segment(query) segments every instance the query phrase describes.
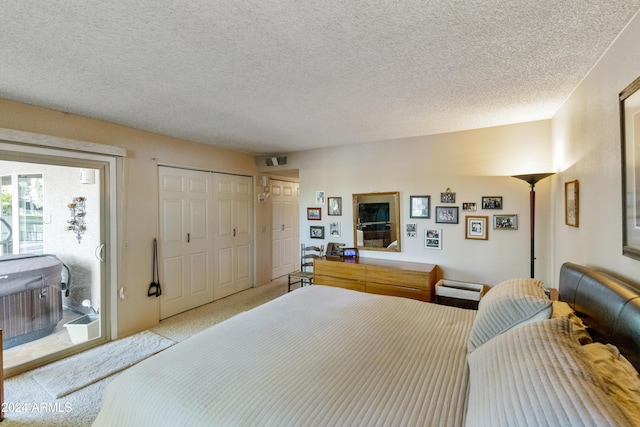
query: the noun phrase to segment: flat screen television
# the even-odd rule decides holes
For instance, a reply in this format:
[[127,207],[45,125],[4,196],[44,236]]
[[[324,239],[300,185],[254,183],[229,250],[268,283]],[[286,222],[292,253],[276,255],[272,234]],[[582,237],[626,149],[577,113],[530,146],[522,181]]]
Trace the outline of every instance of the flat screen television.
[[388,223],[390,219],[390,203],[360,203],[358,206],[358,216],[361,223]]

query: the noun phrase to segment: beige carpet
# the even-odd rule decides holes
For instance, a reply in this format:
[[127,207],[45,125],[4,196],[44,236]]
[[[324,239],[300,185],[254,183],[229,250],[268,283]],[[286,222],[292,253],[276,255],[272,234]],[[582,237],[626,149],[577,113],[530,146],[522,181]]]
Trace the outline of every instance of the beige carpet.
[[[12,410],[5,412],[5,420],[0,425],[5,426],[54,426],[77,427],[90,426],[98,414],[104,389],[118,374],[112,375],[58,399],[54,398],[32,378],[34,370],[10,378],[5,381],[5,407]],[[181,341],[202,330],[237,314],[264,303],[287,292],[287,278],[283,277],[263,286],[253,288],[164,320],[157,327],[150,329],[153,333],[163,336],[173,341]]]
[[175,344],[176,342],[149,331],[144,331],[135,335],[107,343],[101,346],[50,364],[32,371],[32,377],[39,384],[54,398],[60,398],[121,371]]

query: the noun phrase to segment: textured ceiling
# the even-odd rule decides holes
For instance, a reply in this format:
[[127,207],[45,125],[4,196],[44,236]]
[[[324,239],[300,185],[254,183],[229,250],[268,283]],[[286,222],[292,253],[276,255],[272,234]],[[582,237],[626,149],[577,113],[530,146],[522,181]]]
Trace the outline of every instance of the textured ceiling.
[[190,1],[122,0],[107,2],[100,0],[0,0],[0,97],[69,112],[184,139],[265,155],[330,146],[433,134],[551,118],[640,7],[640,0],[470,0],[462,1],[440,0],[194,0]]

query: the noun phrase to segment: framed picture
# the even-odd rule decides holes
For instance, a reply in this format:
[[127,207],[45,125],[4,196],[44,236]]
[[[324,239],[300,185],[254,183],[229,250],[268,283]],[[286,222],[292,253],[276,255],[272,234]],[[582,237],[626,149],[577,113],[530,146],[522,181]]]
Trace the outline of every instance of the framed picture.
[[310,238],[315,239],[324,239],[325,230],[325,226],[310,226]]
[[328,197],[328,215],[331,216],[341,216],[342,214],[342,197]]
[[458,217],[458,207],[451,207],[439,206],[435,208],[436,216],[436,223],[445,223],[456,224],[459,222]]
[[487,226],[488,218],[487,216],[466,216],[465,235],[465,239],[484,240],[488,240],[488,230]]
[[430,196],[410,196],[410,218],[415,218],[430,219]]
[[425,248],[430,249],[442,249],[442,229],[425,229]]
[[502,209],[502,205],[503,197],[501,196],[483,196],[482,199],[482,209]]
[[640,159],[636,151],[640,141],[640,125],[637,120],[638,114],[638,105],[640,105],[640,77],[639,77],[622,91],[619,96],[621,124],[622,182],[622,193],[623,255],[640,261],[640,184],[636,177],[640,176]]
[[516,214],[508,214],[502,215],[493,215],[493,229],[515,230],[519,229],[518,228],[518,219]]
[[325,191],[316,191],[316,204],[324,205],[325,203]]
[[575,227],[579,227],[579,184],[578,180],[572,180],[574,181],[565,182],[565,224],[571,226]]
[[406,224],[406,236],[409,237],[413,238],[417,237],[417,224],[413,223],[408,223],[410,224]]
[[307,220],[321,220],[321,208],[317,207],[311,207],[307,208]]
[[456,201],[456,193],[451,191],[450,188],[447,188],[446,191],[441,193],[441,203],[455,203]]
[[340,226],[340,222],[331,222],[329,226],[330,230],[330,236],[334,237],[338,237],[341,235]]
[[462,209],[465,211],[477,211],[477,204],[474,202],[463,202],[462,205]]

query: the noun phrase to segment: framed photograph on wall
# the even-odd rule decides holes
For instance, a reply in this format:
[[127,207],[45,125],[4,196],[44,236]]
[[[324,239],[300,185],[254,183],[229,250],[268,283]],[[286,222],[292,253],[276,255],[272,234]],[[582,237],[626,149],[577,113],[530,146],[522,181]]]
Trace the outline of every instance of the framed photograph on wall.
[[466,216],[465,235],[465,239],[484,240],[488,240],[488,226],[487,228],[488,216]]
[[307,220],[321,220],[321,208],[317,207],[311,207],[307,208]]
[[316,204],[324,205],[325,203],[325,191],[316,191]]
[[410,223],[406,224],[406,236],[412,238],[418,237],[417,236],[417,224],[413,223]]
[[435,209],[436,215],[436,223],[443,223],[456,224],[459,222],[458,215],[458,207],[437,206]]
[[579,227],[579,184],[578,180],[572,180],[574,181],[565,182],[565,224],[571,226],[575,227]]
[[330,236],[333,237],[338,237],[341,235],[340,226],[340,222],[331,222],[329,226],[330,230]]
[[482,209],[502,209],[503,196],[483,196],[482,199]]
[[493,229],[514,230],[518,230],[518,219],[516,214],[510,214],[506,215],[500,214],[502,215],[493,215]]
[[465,211],[477,211],[477,204],[474,202],[463,202],[462,205],[462,209]]
[[451,191],[451,189],[447,188],[445,192],[441,192],[441,203],[455,203],[456,201],[456,193]]
[[331,216],[341,216],[342,214],[342,197],[328,197],[328,215]]
[[410,218],[415,218],[430,219],[430,196],[410,196]]
[[442,249],[442,229],[425,229],[425,248],[430,249]]
[[324,237],[325,231],[324,233],[325,227],[323,226],[310,226],[310,238],[315,239],[324,239]]

